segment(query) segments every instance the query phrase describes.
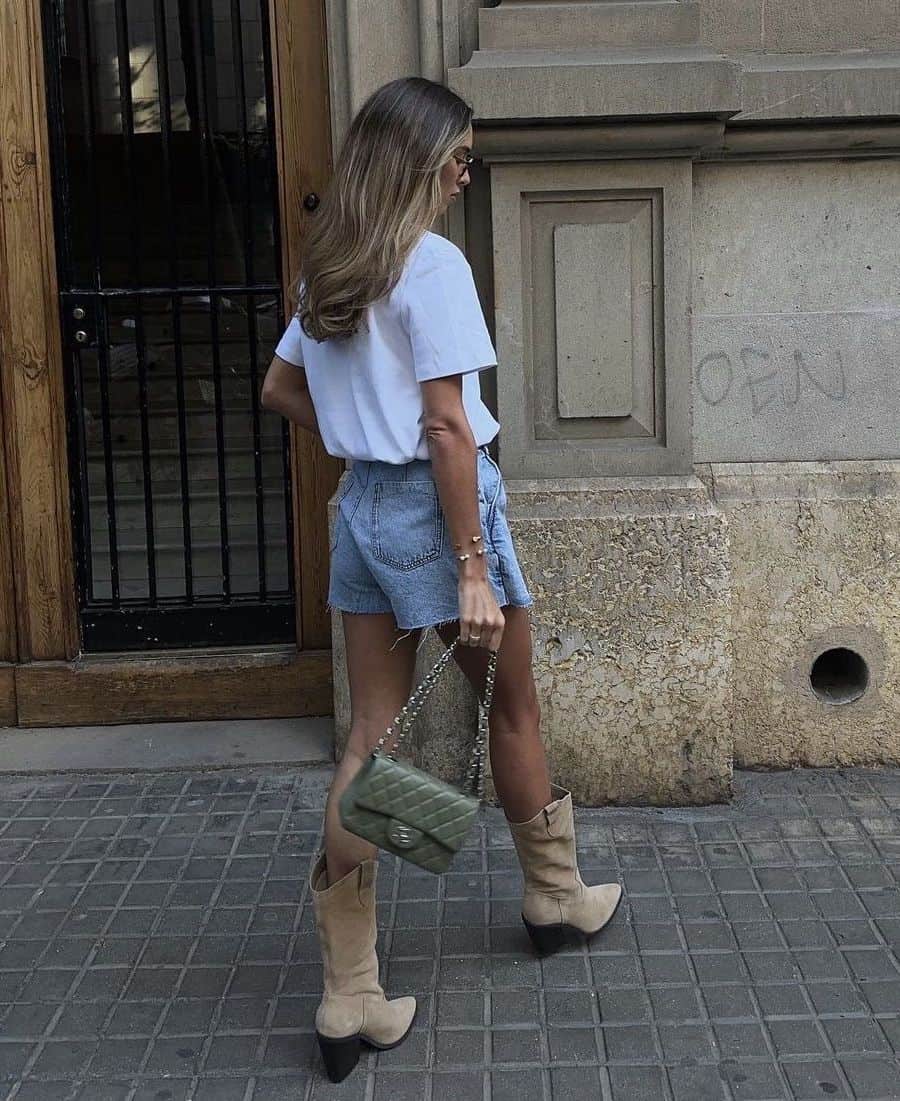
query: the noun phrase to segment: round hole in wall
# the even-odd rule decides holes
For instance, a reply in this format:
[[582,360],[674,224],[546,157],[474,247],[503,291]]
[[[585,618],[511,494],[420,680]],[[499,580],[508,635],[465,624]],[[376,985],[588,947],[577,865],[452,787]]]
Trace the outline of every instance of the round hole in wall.
[[813,689],[818,697],[825,702],[838,704],[851,702],[861,697],[867,688],[869,680],[869,670],[866,662],[860,654],[846,647],[835,647],[824,651],[814,661],[810,674],[810,681]]

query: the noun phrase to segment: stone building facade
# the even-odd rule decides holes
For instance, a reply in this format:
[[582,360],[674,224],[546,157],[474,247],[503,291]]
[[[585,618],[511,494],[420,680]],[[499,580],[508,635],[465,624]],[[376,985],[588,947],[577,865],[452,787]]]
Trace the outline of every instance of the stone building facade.
[[[503,2],[487,8],[464,0],[328,0],[333,139],[338,143],[355,107],[381,82],[412,72],[445,82],[473,105],[479,166],[443,231],[465,249],[473,266],[500,363],[482,385],[501,422],[498,459],[506,481],[511,525],[536,602],[532,615],[535,672],[553,775],[583,804],[614,802],[681,804],[727,799],[733,767],[877,765],[900,757],[900,6],[879,0],[860,8],[833,0],[620,0]],[[416,735],[419,763],[456,778],[475,724],[475,702],[453,667]],[[350,720],[340,625],[333,619],[335,710],[340,742]],[[441,645],[432,637],[419,650],[419,675],[435,661]]]

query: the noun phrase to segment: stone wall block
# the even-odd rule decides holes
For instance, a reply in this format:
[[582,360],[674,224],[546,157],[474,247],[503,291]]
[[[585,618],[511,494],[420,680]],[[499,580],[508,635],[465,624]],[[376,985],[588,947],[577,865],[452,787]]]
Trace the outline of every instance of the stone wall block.
[[652,488],[591,493],[586,484],[556,502],[555,514],[543,515],[542,500],[550,492],[533,490],[534,483],[510,483],[511,525],[521,561],[536,601],[532,613],[535,678],[542,710],[542,731],[556,780],[571,789],[577,802],[586,805],[613,803],[690,804],[721,800],[729,796],[731,775],[731,587],[727,523],[691,492],[669,512]]
[[[708,476],[718,505],[727,516],[731,536],[734,595],[735,757],[739,765],[777,768],[898,764],[900,753],[900,462],[710,464]],[[838,651],[831,675],[816,680],[813,665],[822,653]],[[846,652],[863,660],[864,670]]]

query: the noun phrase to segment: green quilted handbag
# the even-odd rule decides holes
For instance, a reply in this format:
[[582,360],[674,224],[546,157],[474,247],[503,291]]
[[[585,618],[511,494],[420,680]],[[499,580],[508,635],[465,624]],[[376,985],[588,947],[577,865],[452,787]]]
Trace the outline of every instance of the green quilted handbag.
[[[497,656],[493,650],[490,654],[483,702],[479,700],[479,720],[466,780],[473,793],[469,795],[407,762],[398,761],[394,755],[460,641],[458,636],[418,686],[340,798],[339,809],[342,824],[345,829],[385,850],[410,861],[434,873],[441,873],[448,868],[474,822],[484,790],[484,757]],[[383,751],[384,742],[399,728],[396,745],[390,753]]]

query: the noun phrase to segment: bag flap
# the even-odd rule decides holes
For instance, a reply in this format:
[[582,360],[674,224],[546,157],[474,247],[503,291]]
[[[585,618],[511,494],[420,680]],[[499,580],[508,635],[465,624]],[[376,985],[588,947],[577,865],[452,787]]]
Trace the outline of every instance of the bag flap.
[[451,848],[458,848],[468,832],[477,813],[478,801],[407,762],[396,761],[378,753],[367,761],[362,775],[358,774],[359,783],[355,783],[355,804],[364,809],[378,813],[425,833],[439,843]]

